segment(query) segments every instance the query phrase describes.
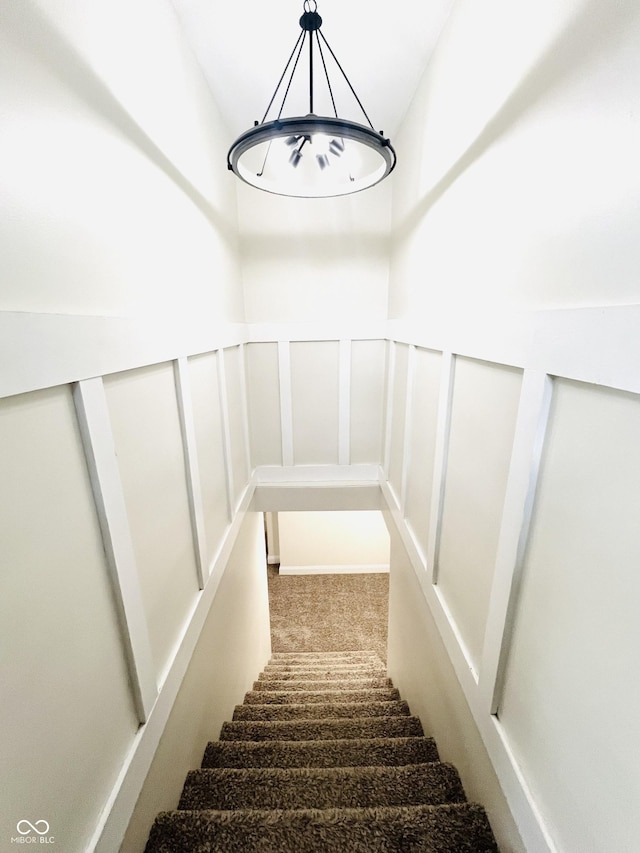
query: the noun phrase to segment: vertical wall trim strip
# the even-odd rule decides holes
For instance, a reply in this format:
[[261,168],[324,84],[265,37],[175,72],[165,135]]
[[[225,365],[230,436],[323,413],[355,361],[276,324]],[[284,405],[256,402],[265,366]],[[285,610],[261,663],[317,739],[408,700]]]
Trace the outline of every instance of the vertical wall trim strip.
[[223,442],[223,451],[226,481],[227,505],[229,523],[233,521],[235,507],[234,490],[233,465],[231,443],[228,400],[225,365],[224,360],[224,350],[217,350],[217,360],[220,410]]
[[185,356],[174,361],[174,371],[178,406],[182,436],[189,506],[199,589],[204,589],[208,572],[208,559],[206,535],[197,450],[197,445],[190,384],[188,361]]
[[158,693],[147,624],[131,535],[103,382],[101,378],[92,378],[76,383],[73,390],[74,401],[102,536],[107,562],[111,577],[136,710],[141,723],[145,723],[149,717]]
[[447,462],[451,420],[455,366],[455,356],[450,352],[446,351],[442,353],[441,376],[436,427],[433,484],[427,554],[427,572],[431,583],[436,585],[438,577],[438,561],[443,509]]
[[385,441],[383,467],[384,477],[388,482],[389,476],[392,438],[393,414],[393,400],[395,381],[396,341],[388,341],[388,348],[387,392],[386,404],[385,427]]
[[514,613],[528,539],[552,397],[553,381],[546,373],[536,370],[524,370],[511,459],[496,557],[479,680],[482,701],[490,714],[496,713],[501,699],[506,665],[513,631]]
[[247,482],[251,477],[253,469],[251,455],[250,435],[249,424],[248,389],[246,366],[246,344],[240,344],[239,359],[240,378],[241,388],[241,397],[243,432],[244,450],[246,469],[246,478]]
[[352,357],[351,340],[343,339],[339,342],[339,454],[338,462],[341,466],[350,464],[350,440],[351,418],[351,367]]
[[278,341],[279,384],[280,392],[280,405],[282,452],[282,466],[294,466],[293,422],[292,399],[291,364],[290,341]]
[[413,426],[413,420],[412,416],[413,406],[414,382],[416,366],[416,349],[415,345],[409,345],[408,351],[405,405],[405,412],[403,446],[403,459],[400,490],[400,508],[404,518],[406,514],[406,501],[411,460],[411,449]]

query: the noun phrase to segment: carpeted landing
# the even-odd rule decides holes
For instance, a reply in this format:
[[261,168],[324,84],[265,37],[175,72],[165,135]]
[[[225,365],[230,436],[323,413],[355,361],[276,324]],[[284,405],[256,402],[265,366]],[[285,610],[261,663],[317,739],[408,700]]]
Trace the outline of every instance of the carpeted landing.
[[348,853],[497,853],[497,847],[482,807],[467,802],[455,767],[439,761],[435,741],[424,736],[420,721],[398,695],[375,652],[335,652],[331,653],[276,653],[221,731],[219,740],[207,745],[201,769],[189,772],[177,810],[159,814],[154,824],[144,853]]

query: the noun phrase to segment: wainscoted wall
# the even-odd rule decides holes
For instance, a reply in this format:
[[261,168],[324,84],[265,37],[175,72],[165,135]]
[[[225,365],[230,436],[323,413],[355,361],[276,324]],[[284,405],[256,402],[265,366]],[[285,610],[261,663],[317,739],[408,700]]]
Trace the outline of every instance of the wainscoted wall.
[[[383,338],[368,338],[366,330],[361,337],[338,337],[322,340],[322,335],[335,334],[331,324],[312,329],[296,326],[299,337],[290,339],[292,330],[283,325],[257,326],[250,332],[253,340],[246,347],[250,450],[253,466],[280,467],[286,473],[295,467],[300,472],[321,466],[327,475],[354,472],[353,466],[361,466],[360,475],[368,468],[370,478],[377,479],[377,469],[382,459],[384,418],[386,343]],[[377,324],[375,331],[384,333],[384,324]],[[272,471],[273,476],[282,479],[283,472]]]
[[[526,333],[517,346],[478,335],[475,354],[425,348],[438,337],[406,328],[391,346],[389,431],[383,488],[403,550],[392,546],[389,669],[416,708],[433,726],[445,759],[461,762],[467,789],[484,800],[503,849],[537,851],[632,849],[640,827],[629,798],[638,794],[640,775],[628,747],[640,709],[640,691],[633,677],[633,650],[640,639],[632,603],[640,592],[636,567],[639,555],[635,521],[640,503],[640,461],[636,437],[640,412],[640,381],[629,376],[626,368],[635,351],[631,330],[638,308],[544,313],[529,316]],[[462,710],[451,720],[452,693],[445,672],[453,666],[490,761],[465,766],[460,742],[477,746]],[[427,611],[416,613],[414,582],[406,579],[407,561],[422,589]],[[541,331],[558,323],[565,333],[542,345]],[[432,652],[435,626],[448,653],[447,660]],[[505,820],[503,789],[518,831]],[[411,653],[421,640],[432,647],[430,654]],[[624,348],[627,356],[615,364],[611,353]],[[580,358],[581,348],[591,348],[591,358]],[[433,401],[428,414],[423,400]]]
[[451,410],[445,469],[439,540],[434,575],[453,619],[460,628],[461,637],[476,673],[480,666],[512,448],[523,372],[499,365],[458,357],[454,364]]
[[[254,488],[250,480],[242,343],[229,347],[27,392],[0,399],[0,470],[2,474],[2,649],[6,699],[2,708],[3,751],[20,774],[3,795],[3,831],[14,834],[17,822],[32,815],[47,821],[57,843],[69,851],[118,849],[141,789],[147,809],[159,809],[158,792],[172,790],[184,780],[184,762],[166,761],[162,785],[144,781],[189,666],[203,669],[202,660],[213,661],[200,681],[191,679],[192,713],[226,719],[270,654],[264,539],[257,514],[247,512]],[[203,749],[204,727],[195,724],[179,734],[184,757]],[[50,364],[20,366],[26,387],[48,383]],[[136,818],[134,835],[148,832],[144,814]],[[82,375],[85,354],[77,351],[75,370]],[[73,349],[74,343],[58,335],[57,347]],[[200,663],[190,663],[198,641]],[[65,777],[65,786],[52,785],[50,780]],[[176,345],[164,342],[167,354]]]
[[[20,781],[2,801],[8,833],[24,815],[44,816],[64,849],[110,851],[118,848],[140,795],[142,804],[129,831],[140,844],[151,813],[170,804],[158,792],[173,791],[184,776],[184,762],[159,758],[153,775],[144,782],[162,737],[170,754],[176,751],[178,723],[166,725],[174,707],[185,709],[181,685],[198,647],[198,660],[213,660],[199,688],[191,678],[194,719],[206,706],[209,720],[225,719],[269,654],[264,537],[255,513],[248,512],[258,482],[249,448],[282,481],[284,452],[319,464],[296,466],[303,482],[310,477],[322,485],[341,468],[343,482],[365,483],[364,509],[372,508],[369,488],[377,485],[382,442],[385,341],[249,341],[236,326],[216,335],[222,345],[206,350],[204,329],[192,354],[179,329],[169,334],[163,323],[101,319],[104,338],[91,334],[99,318],[0,314],[7,370],[1,375],[0,460],[2,475],[3,620],[2,647],[8,651],[3,736],[13,766],[21,768]],[[212,730],[202,722],[181,745],[190,761]],[[351,349],[358,350],[355,369],[363,384],[354,385],[358,418],[352,426]],[[352,435],[362,464],[339,466],[338,457],[349,453]],[[331,426],[316,432],[310,427],[326,406]],[[220,645],[233,644],[239,668],[218,665],[230,658]],[[24,360],[21,354],[31,347],[59,357]],[[271,407],[273,428],[260,430],[264,407]],[[277,391],[288,363],[289,400]],[[48,780],[65,775],[65,792]],[[102,345],[120,337],[120,347]],[[320,407],[312,389],[322,389]],[[213,678],[216,694],[206,698]],[[250,611],[251,632],[243,627]],[[326,353],[334,354],[327,372]]]
[[[389,670],[443,745],[443,756],[459,763],[468,792],[484,802],[505,850],[568,851],[577,836],[585,849],[629,846],[635,814],[622,808],[639,780],[628,744],[638,713],[638,688],[628,676],[639,634],[631,603],[637,596],[635,520],[640,468],[636,445],[640,400],[625,360],[615,361],[616,346],[632,347],[637,309],[606,316],[597,359],[576,361],[575,349],[593,347],[591,311],[530,317],[518,347],[490,336],[459,353],[451,335],[391,322],[387,341],[377,326],[353,340],[342,329],[250,327],[227,332],[219,347],[188,352],[181,343],[149,339],[146,364],[83,379],[84,355],[60,363],[21,366],[26,392],[2,399],[3,544],[8,553],[2,647],[12,650],[10,702],[2,704],[11,754],[25,773],[8,807],[13,811],[60,815],[60,838],[69,849],[113,850],[122,838],[141,790],[144,804],[130,832],[139,839],[157,802],[144,781],[164,731],[172,733],[157,767],[170,768],[178,723],[166,725],[176,701],[176,721],[185,715],[179,688],[201,636],[220,637],[214,623],[227,606],[219,596],[229,566],[233,566],[232,598],[265,567],[264,540],[251,509],[385,509],[392,536]],[[268,656],[267,602],[264,588],[250,606],[260,626],[257,637],[241,630],[235,643],[249,678]],[[62,772],[70,754],[78,757],[69,784],[88,793],[75,811],[44,780]],[[214,714],[227,715],[242,685],[216,669],[220,700]],[[558,323],[572,351],[542,341],[540,330]],[[24,714],[36,685],[48,693],[35,720]],[[309,429],[320,410],[309,388],[319,388],[324,431]],[[598,743],[597,767],[583,755],[586,741]],[[606,810],[621,817],[614,827],[602,818]],[[199,728],[189,749],[196,753],[204,732]],[[231,555],[252,555],[243,569]],[[52,369],[63,382],[49,388]],[[65,740],[70,715],[78,724]],[[442,693],[422,687],[440,682]]]
[[[270,644],[268,618],[264,608],[267,578],[264,569],[264,534],[261,514],[249,512],[245,518],[186,672],[127,830],[122,851],[143,851],[153,821],[160,810],[176,808],[187,772],[199,766],[206,744],[217,733],[235,705],[240,703],[256,676],[256,659],[268,660]],[[111,849],[119,849],[115,839]]]
[[2,748],[7,773],[2,798],[2,846],[8,846],[20,820],[46,820],[61,849],[79,850],[87,844],[102,808],[134,741],[139,724],[118,627],[118,615],[111,592],[102,541],[70,386],[60,386],[0,400],[0,513],[2,564],[0,607],[0,642],[2,665],[3,697],[0,709]]
[[528,549],[523,560],[523,575],[502,693],[495,711],[523,774],[537,795],[559,850],[632,850],[640,825],[634,805],[640,792],[640,778],[630,745],[637,738],[640,703],[635,650],[640,642],[637,607],[640,585],[637,572],[640,556],[637,522],[640,505],[640,398],[634,394],[556,378]]
[[182,439],[173,365],[166,363],[106,377],[104,387],[129,524],[157,684],[161,682],[185,622],[196,601],[199,587],[191,525]]

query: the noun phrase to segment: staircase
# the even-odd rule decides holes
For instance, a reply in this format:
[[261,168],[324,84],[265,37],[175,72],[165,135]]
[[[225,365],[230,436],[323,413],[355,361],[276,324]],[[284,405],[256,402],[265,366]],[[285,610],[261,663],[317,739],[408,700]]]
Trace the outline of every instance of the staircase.
[[467,802],[456,769],[439,761],[435,741],[424,736],[420,720],[412,715],[387,676],[381,661],[374,652],[276,653],[230,721],[223,725],[219,740],[207,745],[201,769],[189,772],[177,810],[160,814],[153,825],[145,853],[346,853],[494,853],[498,850],[483,808]]

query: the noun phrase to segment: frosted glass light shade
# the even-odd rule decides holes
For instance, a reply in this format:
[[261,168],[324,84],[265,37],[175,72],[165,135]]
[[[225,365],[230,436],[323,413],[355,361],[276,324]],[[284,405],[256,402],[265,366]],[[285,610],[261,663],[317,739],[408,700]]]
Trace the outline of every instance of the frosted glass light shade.
[[383,180],[395,168],[396,156],[390,141],[367,126],[339,118],[309,115],[302,117],[281,119],[257,125],[241,135],[230,148],[227,160],[228,168],[243,181],[259,189],[279,195],[308,198],[329,197],[351,194],[371,187]]

